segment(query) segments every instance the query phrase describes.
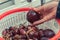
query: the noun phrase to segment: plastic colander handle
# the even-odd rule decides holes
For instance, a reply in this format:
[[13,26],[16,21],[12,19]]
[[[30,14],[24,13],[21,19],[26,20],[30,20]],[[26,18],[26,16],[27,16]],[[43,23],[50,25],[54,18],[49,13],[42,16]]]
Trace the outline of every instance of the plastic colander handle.
[[[1,20],[5,17],[16,12],[19,12],[28,11],[34,8],[15,8],[17,9],[13,9],[5,12],[0,15],[0,20]],[[49,40],[57,40],[60,36],[60,30],[54,37]]]

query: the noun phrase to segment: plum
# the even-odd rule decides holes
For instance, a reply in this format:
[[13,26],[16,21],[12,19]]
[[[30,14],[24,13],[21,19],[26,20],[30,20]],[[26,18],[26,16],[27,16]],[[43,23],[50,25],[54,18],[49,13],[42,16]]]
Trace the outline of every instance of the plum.
[[27,14],[27,20],[31,23],[32,23],[40,19],[40,14],[33,10],[30,10]]
[[55,36],[55,32],[54,31],[50,29],[46,29],[45,31],[44,29],[44,34],[46,37],[53,38],[51,37]]

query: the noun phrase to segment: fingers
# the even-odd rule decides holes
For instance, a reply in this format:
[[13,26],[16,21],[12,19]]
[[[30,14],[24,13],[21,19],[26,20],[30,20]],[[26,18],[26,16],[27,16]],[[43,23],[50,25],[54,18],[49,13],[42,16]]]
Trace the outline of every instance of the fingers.
[[44,7],[42,6],[35,8],[32,9],[35,10],[36,12],[40,12],[43,11]]
[[37,21],[32,24],[34,26],[44,23],[45,21],[46,20],[42,19],[38,21]]
[[56,14],[56,10],[43,17],[43,19],[37,21],[32,24],[33,25],[38,25],[50,20],[54,18]]

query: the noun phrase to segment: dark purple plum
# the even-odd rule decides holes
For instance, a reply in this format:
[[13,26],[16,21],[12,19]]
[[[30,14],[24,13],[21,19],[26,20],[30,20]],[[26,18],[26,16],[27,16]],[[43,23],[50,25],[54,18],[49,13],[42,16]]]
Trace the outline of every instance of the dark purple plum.
[[31,23],[32,23],[40,19],[40,14],[33,10],[30,10],[27,14],[27,20]]
[[55,36],[55,32],[54,31],[50,29],[46,29],[45,31],[44,29],[44,34],[46,37],[53,38],[51,37]]

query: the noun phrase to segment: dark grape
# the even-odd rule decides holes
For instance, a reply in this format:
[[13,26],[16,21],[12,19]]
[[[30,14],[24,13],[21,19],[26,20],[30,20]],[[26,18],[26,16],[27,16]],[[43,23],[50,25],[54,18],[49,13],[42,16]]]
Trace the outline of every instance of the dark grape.
[[23,29],[20,29],[19,31],[21,35],[23,35],[27,32]]
[[14,30],[14,27],[9,27],[9,31],[10,31]]
[[5,29],[6,32],[9,33],[9,29]]
[[33,36],[36,38],[38,38],[39,37],[38,32],[35,32]]
[[44,30],[42,29],[40,29],[38,33],[39,37],[44,37]]
[[46,29],[45,31],[44,29],[44,35],[47,37],[52,38],[54,35],[55,37],[55,35],[54,31],[50,29]]
[[27,20],[31,23],[32,23],[40,19],[40,14],[33,10],[30,10],[27,14]]

